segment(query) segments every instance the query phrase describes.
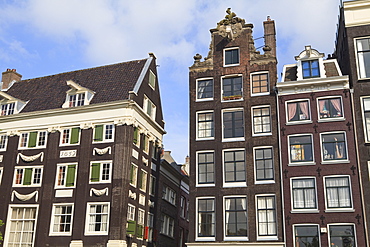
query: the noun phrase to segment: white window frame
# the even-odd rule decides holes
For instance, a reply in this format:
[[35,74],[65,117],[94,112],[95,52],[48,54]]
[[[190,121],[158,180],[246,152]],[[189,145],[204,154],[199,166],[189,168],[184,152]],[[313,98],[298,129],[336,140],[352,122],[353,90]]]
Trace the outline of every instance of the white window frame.
[[127,221],[135,221],[135,213],[136,207],[134,205],[130,204],[128,204],[127,215]]
[[[222,162],[223,180],[223,187],[247,187],[247,175],[246,152],[244,148],[236,148],[232,149],[223,149],[222,152]],[[225,175],[226,175],[225,170],[225,152],[229,152],[232,151],[243,151],[244,153],[244,161],[245,177],[245,181],[230,182],[226,182]]]
[[[317,184],[316,177],[308,176],[303,176],[301,177],[291,177],[290,180],[290,192],[291,208],[291,212],[295,212],[304,213],[306,212],[311,213],[317,213],[319,212],[318,207],[318,203]],[[293,184],[293,180],[303,180],[306,179],[313,179],[314,181],[314,186],[315,200],[316,208],[311,208],[295,209],[294,207],[294,203]]]
[[321,242],[320,225],[318,224],[306,223],[308,224],[294,224],[292,225],[292,229],[293,237],[292,235],[293,246],[296,247],[300,247],[295,244],[296,242],[295,227],[306,226],[316,226],[317,228],[318,238],[318,242],[321,243]]
[[[246,195],[229,195],[223,197],[223,237],[225,241],[248,241],[249,239],[249,229],[248,210],[248,200]],[[247,236],[226,236],[226,201],[227,199],[231,199],[233,198],[241,198],[245,199],[246,203],[246,211],[245,209],[247,216],[246,218],[247,222]]]
[[[238,47],[227,47],[229,48],[224,48],[223,51],[223,67],[227,67],[236,66],[240,65],[240,48]],[[226,64],[226,53],[227,51],[231,51],[232,50],[238,50],[238,63]]]
[[[288,140],[288,150],[289,166],[297,166],[310,165],[314,165],[316,164],[315,161],[314,147],[313,140],[313,134],[309,133],[304,133],[300,134],[296,134],[290,135],[287,136]],[[306,161],[292,162],[291,159],[291,154],[290,137],[298,137],[301,136],[309,136],[311,137],[311,141],[312,159],[314,160],[310,161]]]
[[[103,123],[95,124],[95,125],[93,129],[93,143],[102,143],[113,142],[115,138],[115,124],[113,123],[103,124],[105,123]],[[100,126],[98,125],[103,125],[103,132],[102,141],[97,141],[95,140],[95,136],[96,126]],[[112,138],[110,139],[106,138],[107,126],[111,126],[110,125],[112,126]]]
[[[195,235],[195,241],[215,241],[216,231],[216,224],[217,226],[216,219],[216,209],[217,211],[216,205],[216,201],[215,197],[197,197],[196,200],[196,216],[195,214],[196,220],[196,227],[194,227]],[[197,234],[199,234],[198,230],[199,228],[199,200],[203,200],[201,199],[212,199],[213,201],[213,209],[214,207],[213,216],[214,223],[213,228],[214,236],[211,236],[201,237]]]
[[[196,187],[214,187],[215,185],[215,151],[213,150],[201,150],[196,152]],[[214,174],[213,183],[199,183],[199,161],[198,157],[200,153],[201,154],[204,153],[212,153],[213,155],[213,166]]]
[[[156,77],[155,73],[151,70],[149,70],[149,73],[148,84],[154,91],[155,89],[156,81]],[[153,79],[153,84],[151,83],[152,81]]]
[[16,113],[17,113],[16,108],[16,106],[17,102],[9,102],[5,103],[5,102],[1,104],[1,108],[0,115],[3,116],[12,115]]
[[146,192],[144,191],[146,191],[148,176],[148,172],[143,169],[141,169],[140,172],[140,183],[139,187],[140,191]]
[[[161,216],[161,226],[160,233],[164,235],[168,236],[172,238],[174,237],[175,219],[168,215],[162,213]],[[172,224],[172,228],[170,228],[171,222]]]
[[[320,138],[321,162],[323,164],[332,164],[345,163],[349,163],[347,139],[346,136],[346,132],[344,131],[335,131],[333,132],[324,132],[320,133]],[[338,159],[328,160],[324,160],[323,149],[323,140],[322,136],[326,134],[344,134],[345,148],[346,154],[345,152],[346,158],[347,159]]]
[[[250,86],[251,96],[257,96],[270,95],[270,84],[269,75],[269,71],[260,71],[256,72],[252,72],[250,75]],[[253,81],[252,79],[254,75],[258,75],[261,74],[267,74],[267,86],[268,90],[267,92],[257,93],[253,93]]]
[[[110,215],[110,202],[87,202],[86,212],[85,227],[85,235],[108,235],[109,231]],[[106,205],[108,210],[106,214],[107,216],[107,220],[106,225],[107,223],[106,231],[89,231],[90,214],[90,207],[94,205]],[[97,213],[93,213],[91,214],[95,214]]]
[[0,167],[0,186],[2,182],[3,171],[3,167]]
[[0,145],[0,151],[6,151],[8,142],[8,138],[9,139],[7,135],[5,133],[1,135],[0,136],[0,144],[2,141],[4,145],[3,146],[5,147],[1,148],[2,145]]
[[329,242],[328,240],[329,244],[331,239],[330,231],[330,227],[333,226],[353,226],[353,228],[354,232],[353,230],[355,245],[353,246],[358,246],[357,243],[356,225],[353,223],[331,223],[327,225],[328,238]]
[[[214,99],[214,81],[213,77],[206,77],[204,78],[200,78],[196,79],[196,93],[195,91],[196,95],[196,99],[197,103],[199,101],[209,101]],[[198,98],[199,82],[202,81],[209,81],[207,80],[212,80],[212,97],[206,98]]]
[[[276,195],[274,194],[258,194],[256,195],[255,195],[256,221],[256,229],[257,241],[263,241],[274,240],[278,240],[278,225],[277,212],[277,208]],[[274,209],[275,225],[276,235],[261,236],[257,233],[259,233],[259,223],[258,218],[259,220],[258,213],[258,198],[261,197],[274,197]]]
[[[14,170],[13,183],[12,187],[40,187],[42,186],[43,170],[43,166],[41,165],[37,165],[39,166],[15,166]],[[25,169],[32,169],[31,182],[30,180],[31,184],[29,185],[23,185],[25,173]],[[35,184],[33,182],[35,174],[35,169],[41,169],[40,182]],[[17,171],[18,169],[22,169],[23,170],[22,175],[21,184],[16,184],[17,176]]]
[[[355,211],[353,203],[353,199],[352,186],[351,179],[350,175],[331,175],[329,176],[324,176],[323,179],[323,185],[325,200],[325,212],[353,212]],[[348,178],[349,194],[351,207],[333,208],[328,208],[328,204],[327,200],[328,200],[327,194],[326,179],[329,178],[344,178],[344,177]]]
[[[243,78],[243,74],[231,74],[229,75],[221,76],[221,102],[228,102],[243,101],[244,97],[244,91]],[[241,93],[240,98],[234,99],[224,99],[224,97],[228,97],[229,96],[224,96],[224,91],[223,87],[224,83],[224,79],[235,78],[236,78],[239,77],[241,78]],[[233,95],[234,97],[239,95]]]
[[369,113],[370,114],[370,96],[362,96],[364,97],[360,97],[361,107],[362,118],[364,133],[364,138],[365,143],[370,143],[370,115],[369,117],[369,129],[367,129],[365,113],[366,108],[364,102],[364,101],[366,98],[369,102],[369,109],[367,110]]
[[[130,181],[130,185],[136,188],[137,184],[138,172],[138,166],[136,164],[132,163],[131,162],[130,171],[130,175],[129,179]],[[132,184],[131,181],[131,172],[132,166],[136,167],[135,172],[136,170],[136,174],[132,175],[134,176],[133,179],[134,180]]]
[[[149,96],[144,95],[143,108],[144,112],[151,118],[154,120],[155,120],[156,112],[156,105],[147,97]],[[151,104],[151,114],[148,113],[148,105]]]
[[[19,137],[18,150],[33,149],[37,149],[46,148],[47,144],[48,135],[48,131],[30,131],[28,132],[24,132],[20,133]],[[30,139],[30,133],[32,132],[37,132],[36,142],[36,146],[34,147],[28,147]],[[38,144],[40,140],[40,133],[43,133],[41,132],[45,133],[45,144],[43,145],[38,145]],[[27,134],[27,140],[26,147],[22,147],[21,145],[22,137],[23,134]]]
[[[257,105],[259,106],[255,106],[251,107],[251,114],[252,132],[252,136],[265,136],[272,135],[272,125],[271,110],[271,106],[269,105]],[[261,108],[268,108],[269,112],[269,119],[270,131],[268,132],[255,133],[254,112],[255,109],[259,109]]]
[[358,37],[354,38],[354,44],[356,60],[356,64],[357,70],[358,80],[362,80],[370,78],[369,77],[364,76],[366,69],[363,73],[362,70],[359,68],[363,66],[363,62],[360,64],[359,60],[358,51],[357,41],[363,39],[370,39],[370,36],[365,36],[363,37]]
[[[52,206],[52,210],[50,223],[49,236],[71,236],[72,234],[73,227],[74,209],[74,204],[72,203],[54,203]],[[72,206],[70,225],[70,231],[66,232],[57,232],[53,230],[55,228],[53,227],[56,219],[55,214],[56,216],[56,212],[55,211],[57,206]],[[67,214],[63,214],[63,216],[69,215]],[[59,215],[62,216],[62,214]],[[60,221],[59,223],[61,223]]]
[[147,216],[147,223],[148,231],[147,242],[151,242],[153,241],[154,225],[154,214],[149,212]]
[[[255,184],[270,184],[275,183],[275,165],[274,154],[274,150],[273,146],[255,146],[257,147],[253,147],[253,153],[254,171],[254,178]],[[260,150],[258,149],[271,149],[272,155],[272,162],[273,178],[271,179],[261,180],[257,180],[257,173],[256,156],[256,150]]]
[[[318,122],[325,122],[340,121],[344,121],[345,119],[344,114],[343,99],[341,95],[337,95],[339,96],[333,96],[319,97],[316,99],[317,109],[318,118]],[[341,117],[323,118],[320,117],[320,110],[319,101],[322,100],[327,100],[334,99],[336,98],[340,98],[341,108],[342,112],[342,116]]]
[[[221,113],[222,115],[222,142],[229,142],[240,141],[244,141],[245,139],[245,130],[246,132],[245,125],[245,116],[244,109],[242,108],[228,108],[226,109],[222,109]],[[243,115],[243,137],[235,137],[225,138],[224,133],[225,135],[224,131],[225,127],[224,122],[224,113],[229,112],[239,112],[237,111],[241,111]]]
[[150,174],[150,180],[149,189],[149,193],[151,196],[155,196],[156,182],[156,177],[154,175]]
[[[55,187],[55,189],[67,189],[71,188],[71,189],[76,187],[77,176],[78,172],[78,163],[59,163],[58,165],[57,163],[56,170]],[[68,166],[70,165],[75,165],[75,169],[74,182],[73,186],[66,186],[68,173]],[[59,169],[61,166],[65,166],[66,168],[65,174],[64,181],[63,185],[58,185]]]
[[[214,140],[215,138],[215,114],[213,110],[207,110],[205,111],[200,111],[196,112],[196,141],[207,140]],[[212,113],[213,117],[213,122],[212,120],[213,125],[212,132],[213,132],[213,136],[209,137],[199,137],[199,115],[202,114],[209,114],[207,113]]]
[[[100,161],[101,160],[97,161],[92,161],[90,162],[89,177],[89,183],[92,184],[107,183],[111,183],[112,177],[112,168],[113,164],[112,160],[106,160]],[[100,181],[91,181],[92,171],[92,167],[94,163],[100,163],[99,180]],[[103,180],[103,171],[104,169],[103,164],[109,164],[109,179],[107,180]]]
[[[293,99],[295,100],[291,100],[285,101],[285,109],[286,115],[285,113],[286,121],[286,125],[306,124],[311,123],[312,123],[312,116],[310,100],[308,99]],[[296,120],[290,121],[289,118],[289,113],[288,104],[293,103],[299,103],[304,101],[306,101],[308,106],[308,109],[309,119],[303,120]]]
[[[67,146],[78,145],[80,144],[81,136],[81,128],[77,127],[71,127],[69,128],[64,128],[60,130],[60,141],[59,146]],[[78,142],[76,143],[71,144],[72,129],[74,129],[75,128],[79,128],[78,138]],[[68,131],[68,143],[63,143],[63,141],[64,131]]]
[[176,191],[169,187],[170,186],[164,185],[163,184],[162,193],[162,199],[166,200],[166,201],[175,206],[176,206],[176,201],[177,195]]

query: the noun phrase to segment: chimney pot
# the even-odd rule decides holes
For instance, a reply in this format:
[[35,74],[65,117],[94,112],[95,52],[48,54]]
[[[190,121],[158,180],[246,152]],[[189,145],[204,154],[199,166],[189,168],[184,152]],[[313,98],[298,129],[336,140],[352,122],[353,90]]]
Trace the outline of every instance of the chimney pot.
[[1,89],[7,89],[11,86],[12,82],[17,82],[21,80],[22,77],[23,76],[16,72],[16,69],[11,69],[7,68],[5,72],[2,73],[2,85]]

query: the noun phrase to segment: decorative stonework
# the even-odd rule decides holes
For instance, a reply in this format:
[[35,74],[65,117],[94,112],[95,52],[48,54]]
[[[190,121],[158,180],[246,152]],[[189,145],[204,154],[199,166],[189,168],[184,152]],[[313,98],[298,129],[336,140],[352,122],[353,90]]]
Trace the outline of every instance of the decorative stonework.
[[62,150],[64,151],[60,151],[60,158],[64,158],[75,157],[77,156],[77,150]]
[[38,191],[35,191],[31,193],[27,194],[21,194],[14,190],[13,191],[11,197],[11,201],[14,201],[14,196],[18,198],[19,200],[23,201],[27,201],[34,197],[35,195],[35,200],[37,203],[38,199]]
[[129,198],[134,199],[132,200],[136,200],[136,193],[135,193],[130,190],[129,191]]
[[94,195],[93,194],[99,197],[103,195],[109,196],[108,195],[108,187],[106,187],[106,188],[98,190],[99,189],[91,188],[90,192],[90,196]]
[[93,149],[93,155],[99,154],[97,155],[103,155],[107,153],[111,154],[111,149],[112,149],[110,146],[102,149],[96,148]]
[[17,165],[19,162],[20,157],[23,161],[28,162],[32,162],[39,158],[40,158],[41,163],[43,161],[44,153],[45,152],[40,152],[40,153],[35,155],[29,156],[25,155],[21,153],[18,153],[17,158]]

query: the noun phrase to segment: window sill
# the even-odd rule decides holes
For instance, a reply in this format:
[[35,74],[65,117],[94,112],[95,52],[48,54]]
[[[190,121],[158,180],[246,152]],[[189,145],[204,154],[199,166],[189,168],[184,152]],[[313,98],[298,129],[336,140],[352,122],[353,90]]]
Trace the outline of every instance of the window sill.
[[215,241],[215,237],[196,237],[195,241],[208,241],[206,242],[211,241]]
[[230,138],[222,139],[222,142],[232,142],[241,141],[245,141],[245,138],[243,137],[241,138]]
[[247,186],[246,182],[234,182],[236,183],[228,182],[224,182],[223,187],[223,188],[227,188],[242,187],[247,187]]
[[272,132],[268,132],[264,133],[252,134],[252,137],[267,136],[271,136],[272,134]]
[[350,163],[350,161],[348,160],[331,160],[329,161],[322,161],[321,164],[339,164],[337,163],[341,164]]
[[241,97],[237,97],[239,98],[231,99],[225,99],[227,100],[223,99],[222,98],[221,103],[230,102],[238,102],[243,101],[243,98]]
[[335,118],[328,118],[320,119],[316,122],[320,123],[329,122],[341,121],[345,121],[346,119],[342,117],[339,117]]
[[238,66],[241,64],[239,63],[235,64],[226,64],[228,65],[224,64],[223,67],[229,67]]
[[267,237],[261,236],[257,236],[257,241],[271,241],[278,240],[278,237],[276,236],[265,236]]
[[108,232],[87,232],[89,233],[85,232],[85,236],[93,236],[104,235],[108,235]]
[[286,125],[295,125],[304,124],[308,124],[312,123],[312,120],[303,120],[301,121],[294,121],[286,122]]
[[24,150],[39,149],[44,149],[47,147],[45,146],[42,146],[38,147],[18,147],[18,150]]
[[99,184],[107,184],[112,182],[110,181],[105,181],[91,182],[90,180],[89,184],[96,184],[94,185]]
[[303,209],[301,210],[297,209],[293,209],[295,210],[291,210],[290,213],[296,214],[301,213],[318,213],[321,212],[317,209]]
[[251,97],[263,96],[270,95],[270,92],[265,92],[263,93],[255,94],[251,94]]
[[273,180],[263,180],[259,181],[255,181],[255,184],[275,184],[275,181]]
[[213,101],[214,100],[213,96],[212,98],[208,98],[196,99],[195,103],[196,102],[200,102],[209,101]]
[[196,184],[196,187],[215,187],[215,184],[213,183],[211,184]]
[[325,211],[326,213],[330,213],[334,212],[332,213],[343,212],[354,212],[356,211],[352,208],[346,208],[340,209],[342,208],[339,208],[335,209],[326,209]]
[[309,162],[301,162],[289,163],[288,166],[301,166],[312,165],[316,165],[316,163],[311,161]]
[[49,236],[70,236],[73,234],[71,232],[65,233],[60,233],[62,232],[58,233],[60,232],[56,233],[52,232],[54,233],[49,233]]
[[224,240],[225,241],[249,241],[248,237],[226,237],[225,235]]
[[204,138],[196,138],[196,141],[206,141],[213,140],[216,138],[212,137],[206,137]]
[[36,187],[41,187],[41,183],[40,185],[14,185],[11,187],[16,188],[23,188],[21,187],[25,188]]

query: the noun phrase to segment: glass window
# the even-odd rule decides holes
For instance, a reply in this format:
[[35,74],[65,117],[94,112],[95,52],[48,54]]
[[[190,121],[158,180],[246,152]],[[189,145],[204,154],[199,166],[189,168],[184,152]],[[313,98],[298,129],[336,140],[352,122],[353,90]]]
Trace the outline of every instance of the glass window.
[[225,236],[228,237],[247,237],[247,206],[246,197],[236,197],[234,198],[225,198]]
[[253,133],[256,134],[262,134],[271,133],[271,126],[270,107],[268,106],[266,107],[254,107],[252,108],[253,120]]
[[244,126],[243,111],[241,110],[237,110],[233,111],[224,111],[223,114],[223,127],[224,129],[223,134],[223,138],[243,138],[244,136]]
[[134,134],[133,143],[138,146],[140,146],[140,133],[138,128],[136,126],[134,129]]
[[341,247],[352,247],[356,246],[355,232],[354,225],[329,225],[330,246]]
[[110,183],[111,181],[111,176],[112,162],[110,161],[95,161],[90,163],[90,183]]
[[6,151],[7,144],[8,140],[8,136],[4,134],[5,135],[0,135],[0,151]]
[[313,160],[312,135],[303,135],[301,136],[289,136],[290,154],[290,162],[294,163],[297,162],[312,162]]
[[197,169],[198,175],[198,184],[214,184],[214,172],[215,174],[214,167],[214,152],[201,152],[203,153],[198,153],[198,160],[197,158],[198,166],[198,171]]
[[326,177],[325,179],[326,201],[326,205],[328,209],[337,208],[352,208],[351,195],[350,185],[350,181],[348,176],[344,176],[346,177]]
[[101,234],[105,235],[109,233],[108,232],[109,226],[108,228],[109,220],[109,203],[88,203],[87,206],[86,223],[85,234]]
[[150,152],[149,151],[149,137],[147,135],[143,134],[141,135],[143,135],[143,139],[141,143],[141,149],[146,153]]
[[150,70],[149,73],[149,79],[148,83],[154,90],[155,88],[156,76],[153,72],[153,71]]
[[35,132],[21,133],[19,141],[19,148],[23,149],[26,148],[45,148],[46,146],[47,136],[47,132],[45,131],[33,131]]
[[198,199],[198,223],[197,236],[200,237],[214,237],[215,235],[215,203],[214,198],[208,198],[206,199]]
[[95,125],[94,128],[94,137],[93,142],[109,142],[113,141],[114,137],[114,124],[106,124],[104,125]]
[[197,128],[197,138],[201,139],[204,138],[213,138],[214,136],[214,113],[212,112],[204,112],[200,113],[197,113],[197,119],[198,123]]
[[56,188],[73,187],[75,186],[76,178],[77,165],[75,164],[58,164],[57,167],[56,186]]
[[370,142],[370,97],[366,97],[368,98],[362,98],[362,105],[364,124],[365,137],[366,142]]
[[146,113],[153,119],[155,119],[156,107],[152,101],[146,96],[144,96],[144,101],[143,108]]
[[319,110],[319,118],[322,119],[341,118],[343,118],[342,104],[341,97],[336,98],[320,99],[318,100]]
[[224,151],[224,179],[225,183],[241,182],[245,182],[246,181],[246,177],[245,156],[245,151],[243,150],[234,150],[232,151]]
[[309,101],[307,100],[303,100],[305,101],[291,102],[287,103],[287,122],[304,121],[306,121],[311,120],[310,115],[309,105]]
[[200,80],[197,80],[197,99],[212,99],[213,97],[213,79],[204,79]]
[[275,196],[257,196],[257,204],[258,226],[258,236],[264,237],[265,236],[277,236],[276,221]]
[[146,191],[147,179],[147,172],[143,170],[141,170],[140,173],[140,177],[139,186],[138,186],[140,190]]
[[346,142],[345,137],[345,133],[332,133],[334,134],[328,133],[330,134],[321,134],[322,148],[322,157],[324,161],[337,160],[346,160],[347,158]]
[[299,178],[295,179],[291,179],[292,196],[292,201],[293,203],[292,208],[295,209],[317,209],[316,196],[315,179],[313,178]]
[[162,193],[162,199],[166,200],[167,201],[174,205],[176,205],[176,192],[174,190],[167,186],[163,186]]
[[273,151],[272,147],[267,147],[269,148],[256,148],[254,149],[255,169],[255,173],[256,181],[274,180],[274,176],[273,155]]
[[262,94],[267,93],[269,92],[269,88],[268,73],[256,73],[258,74],[253,74],[251,75],[252,87],[252,95],[257,94]]
[[370,38],[365,38],[361,39],[357,39],[356,41],[357,51],[357,56],[359,69],[359,78],[369,78],[370,76]]
[[239,49],[237,48],[233,48],[235,49],[230,49],[224,50],[224,64],[225,66],[230,65],[238,65],[239,63]]
[[60,145],[64,145],[77,144],[79,143],[80,132],[80,128],[78,127],[74,128],[63,129],[61,132],[61,138]]
[[39,166],[37,167],[17,167],[15,168],[13,184],[14,187],[25,186],[41,186],[43,168]]
[[168,236],[173,237],[174,229],[174,219],[168,215],[162,214],[161,217],[161,228],[160,233],[164,234]]
[[305,79],[306,78],[320,77],[319,65],[319,61],[317,60],[311,60],[309,61],[302,61],[303,78]]
[[148,229],[147,236],[147,240],[148,242],[152,242],[153,241],[154,225],[154,214],[150,213],[148,213],[147,225]]
[[135,187],[136,187],[137,182],[137,178],[138,168],[135,164],[132,163],[131,165],[130,174],[130,185],[131,185]]
[[128,204],[127,220],[129,220],[134,221],[135,219],[135,206],[134,206],[130,204]]
[[51,225],[50,234],[53,235],[71,235],[72,230],[73,214],[73,204],[56,204],[52,206],[54,207],[53,208]]
[[72,107],[81,106],[85,104],[85,93],[77,93],[79,94],[70,95],[69,98],[69,107]]
[[1,116],[10,115],[14,114],[15,104],[15,102],[12,103],[4,104],[1,105]]
[[296,225],[295,227],[294,225],[295,243],[295,247],[304,247],[308,246],[313,247],[320,247],[319,229],[317,225]]
[[138,221],[136,233],[136,237],[139,238],[143,238],[144,234],[145,212],[145,210],[141,209],[139,209],[138,212]]
[[242,98],[242,77],[240,76],[236,76],[238,77],[231,77],[223,78],[222,81],[222,99],[225,100],[237,100]]
[[155,195],[156,182],[156,178],[152,175],[150,175],[150,184],[149,191],[150,195],[154,195],[153,196]]

